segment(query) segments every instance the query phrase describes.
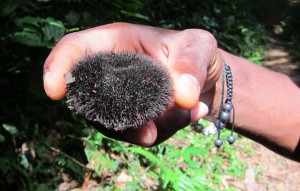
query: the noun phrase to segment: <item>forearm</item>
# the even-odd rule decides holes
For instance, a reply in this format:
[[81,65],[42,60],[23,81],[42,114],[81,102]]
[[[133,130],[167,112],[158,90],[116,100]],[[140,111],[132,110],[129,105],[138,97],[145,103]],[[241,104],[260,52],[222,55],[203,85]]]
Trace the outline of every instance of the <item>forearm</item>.
[[[299,150],[300,122],[300,90],[297,86],[289,77],[266,69],[256,65],[246,60],[232,55],[224,51],[220,51],[224,60],[231,68],[233,75],[233,93],[233,102],[236,110],[235,121],[235,126],[237,132],[259,142],[278,153],[294,159],[300,161]],[[213,114],[217,115],[219,106],[218,105],[220,96],[216,96],[213,106]],[[221,95],[221,80],[219,80],[217,84],[216,95]]]

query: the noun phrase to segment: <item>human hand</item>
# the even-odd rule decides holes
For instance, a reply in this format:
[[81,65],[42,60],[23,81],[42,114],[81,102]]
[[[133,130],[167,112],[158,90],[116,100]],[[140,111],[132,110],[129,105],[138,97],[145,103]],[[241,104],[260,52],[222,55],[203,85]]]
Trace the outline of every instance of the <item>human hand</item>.
[[56,100],[62,99],[65,95],[66,91],[66,85],[64,76],[79,59],[84,56],[99,52],[114,52],[123,51],[147,54],[149,56],[163,64],[169,69],[174,85],[174,96],[175,106],[165,113],[155,121],[151,121],[142,127],[135,129],[129,129],[121,132],[107,129],[102,127],[97,130],[110,137],[144,146],[150,146],[162,142],[187,125],[191,122],[194,122],[206,115],[208,111],[208,107],[211,103],[214,96],[214,86],[221,73],[223,62],[218,50],[216,41],[212,35],[205,31],[197,29],[192,29],[181,31],[177,31],[124,23],[114,23],[67,35],[56,45],[45,62],[44,71],[44,87],[47,94],[51,99]]

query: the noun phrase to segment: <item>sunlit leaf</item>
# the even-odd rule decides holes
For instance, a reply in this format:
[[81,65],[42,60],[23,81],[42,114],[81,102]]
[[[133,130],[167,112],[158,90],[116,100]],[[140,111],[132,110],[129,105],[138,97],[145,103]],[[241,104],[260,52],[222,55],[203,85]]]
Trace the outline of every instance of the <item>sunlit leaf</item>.
[[46,41],[42,38],[41,34],[36,31],[33,29],[25,28],[23,31],[19,32],[17,32],[9,36],[10,39],[15,42],[26,45],[30,46],[39,47],[43,47],[52,48],[53,46],[53,44],[48,41]]
[[58,28],[64,29],[65,31],[65,28],[62,22],[61,21],[57,21],[50,17],[49,17],[44,21],[48,24],[54,26]]
[[29,169],[31,165],[28,160],[25,154],[21,154],[20,157],[20,161],[21,167],[22,165],[25,169]]
[[12,135],[14,136],[18,134],[19,132],[17,128],[15,128],[17,127],[11,124],[2,124],[3,128],[7,131]]
[[42,23],[45,22],[45,19],[37,17],[25,16],[27,17],[20,18],[16,20],[16,24],[19,25],[32,24],[30,25],[38,26]]
[[118,161],[115,161],[111,159],[107,153],[102,154],[91,144],[88,143],[85,148],[84,150],[90,165],[91,165],[90,168],[91,168],[99,175],[97,176],[101,176],[104,169],[108,169],[113,172],[116,170],[119,164]]

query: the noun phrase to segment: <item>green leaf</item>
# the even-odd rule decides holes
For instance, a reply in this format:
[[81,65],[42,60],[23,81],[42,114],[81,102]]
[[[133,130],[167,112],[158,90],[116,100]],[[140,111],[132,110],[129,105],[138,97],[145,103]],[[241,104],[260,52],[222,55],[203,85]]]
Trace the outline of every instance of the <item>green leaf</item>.
[[22,26],[26,24],[30,24],[35,26],[39,26],[39,24],[46,22],[46,19],[41,18],[37,17],[26,16],[26,17],[21,18],[16,20],[16,24],[20,26]]
[[45,24],[46,23],[49,25],[54,26],[61,29],[66,30],[66,29],[61,21],[54,20],[53,18],[49,17],[45,20]]
[[200,148],[191,147],[187,147],[189,148],[184,149],[182,153],[182,156],[185,160],[190,166],[195,168],[199,168],[200,166],[199,162],[193,161],[192,159],[192,155],[199,156],[203,155],[204,153],[205,155],[205,150]]
[[17,32],[11,35],[10,34],[10,39],[16,42],[30,46],[52,48],[52,44],[56,43],[57,42],[64,36],[66,29],[61,21],[57,21],[50,17],[46,19],[37,17],[32,17],[29,16],[18,19],[16,22],[16,24],[24,28],[21,32]]
[[254,62],[261,61],[262,60],[261,56],[254,56],[247,59],[251,61]]
[[120,162],[112,160],[109,156],[108,153],[103,154],[98,151],[94,146],[93,144],[88,143],[85,147],[84,151],[88,160],[91,165],[92,169],[94,169],[98,176],[102,176],[102,173],[104,169],[108,169],[112,171],[113,173],[118,167]]
[[41,34],[34,30],[35,29],[28,28],[24,28],[24,30],[20,32],[16,32],[8,37],[15,42],[26,45],[36,47],[43,47],[52,48],[53,46],[53,44],[48,41],[46,41],[42,38]]
[[1,134],[0,135],[0,143],[5,141],[5,137]]
[[49,25],[44,26],[46,27],[42,27],[42,29],[43,33],[48,41],[51,41],[52,39],[56,42],[58,42],[64,35],[65,31],[62,29],[55,26]]
[[156,165],[161,169],[163,176],[162,181],[163,179],[163,188],[167,188],[166,187],[170,182],[174,185],[172,186],[175,187],[178,185],[178,175],[177,177],[173,170],[173,169],[168,166],[168,163],[167,163],[160,158],[159,158],[152,153],[145,149],[138,147],[131,147],[127,149],[135,153],[139,154],[143,156],[147,159],[152,163]]
[[20,162],[21,166],[22,166],[26,169],[29,169],[31,165],[28,160],[26,156],[24,155],[26,154],[21,154],[20,157],[21,158]]
[[3,128],[7,131],[13,136],[15,136],[19,133],[16,127],[17,126],[15,126],[11,124],[2,124]]

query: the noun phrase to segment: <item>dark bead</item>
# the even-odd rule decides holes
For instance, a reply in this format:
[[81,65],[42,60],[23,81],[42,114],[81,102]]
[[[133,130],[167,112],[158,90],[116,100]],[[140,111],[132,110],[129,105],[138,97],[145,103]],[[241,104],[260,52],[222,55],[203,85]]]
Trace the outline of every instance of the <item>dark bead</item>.
[[229,135],[227,138],[227,140],[229,144],[233,144],[236,140],[236,139],[233,135]]
[[231,103],[233,102],[229,99],[227,99],[226,98],[225,103]]
[[227,98],[225,99],[232,100],[232,95],[227,95]]
[[222,146],[223,142],[222,140],[218,139],[217,138],[214,142],[215,146],[217,146],[219,148]]
[[223,122],[225,122],[229,121],[230,117],[230,113],[228,112],[223,111],[221,114],[221,119],[219,119]]
[[219,120],[218,119],[215,123],[216,128],[220,130],[224,129],[225,128],[225,124]]
[[232,107],[232,103],[225,103],[223,106],[223,110],[228,112],[231,111]]
[[205,127],[201,124],[195,124],[191,125],[193,126],[195,131],[199,133],[202,133],[204,128]]

